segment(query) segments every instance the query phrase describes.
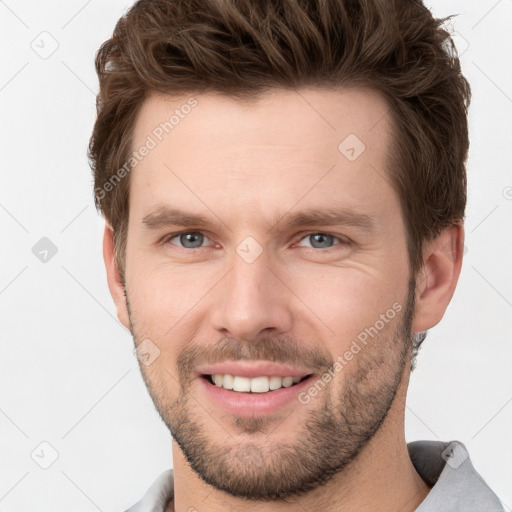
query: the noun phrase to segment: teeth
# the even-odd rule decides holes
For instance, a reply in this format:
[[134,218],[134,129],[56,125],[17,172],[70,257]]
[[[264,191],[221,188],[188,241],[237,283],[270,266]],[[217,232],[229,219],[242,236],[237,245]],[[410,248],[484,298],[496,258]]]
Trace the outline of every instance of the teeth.
[[283,387],[289,387],[293,385],[293,377],[284,377],[282,383]]
[[270,391],[279,389],[282,387],[289,387],[297,383],[301,380],[301,377],[282,377],[274,376],[270,377],[264,376],[253,378],[249,378],[238,376],[216,374],[211,376],[214,383],[217,387],[222,387],[229,390],[233,390],[239,392],[243,392],[264,393]]
[[276,390],[281,388],[282,386],[282,378],[277,376],[273,376],[269,378],[271,379],[270,380],[269,384],[270,390]]
[[[235,376],[233,382],[233,389],[234,391],[245,392],[249,392],[251,389],[251,379],[238,376]],[[221,379],[223,379],[223,376],[221,376]]]
[[248,379],[246,380],[250,380],[250,388],[251,392],[260,393],[266,392],[269,391],[269,378],[267,377],[258,377],[256,378]]
[[234,380],[233,376],[229,375],[223,375],[225,376],[220,376],[222,380],[222,382],[221,384],[225,389],[232,390],[234,385]]

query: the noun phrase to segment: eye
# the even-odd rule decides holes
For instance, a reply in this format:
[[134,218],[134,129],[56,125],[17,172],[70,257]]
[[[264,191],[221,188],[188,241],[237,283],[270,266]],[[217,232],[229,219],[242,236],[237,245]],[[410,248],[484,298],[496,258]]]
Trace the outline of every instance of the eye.
[[[203,248],[203,243],[209,239],[203,233],[194,231],[174,233],[170,234],[161,241],[165,244],[170,243],[184,249],[199,249]],[[309,247],[315,249],[324,249],[326,252],[334,246],[334,241],[341,242],[337,245],[345,245],[349,242],[345,239],[326,233],[320,232],[308,233],[302,237],[297,245],[300,246],[305,241],[310,240],[311,244]]]
[[[182,233],[171,234],[162,242],[167,243],[173,243],[173,245],[177,245],[185,249],[196,249],[201,248],[203,242],[208,239],[206,236],[199,232],[180,232]],[[175,239],[179,240],[179,245],[171,241]]]
[[337,240],[341,242],[341,244],[346,244],[347,241],[333,235],[328,234],[320,232],[310,233],[304,236],[298,246],[302,241],[310,239],[311,243],[311,247],[315,249],[330,249],[334,240]]

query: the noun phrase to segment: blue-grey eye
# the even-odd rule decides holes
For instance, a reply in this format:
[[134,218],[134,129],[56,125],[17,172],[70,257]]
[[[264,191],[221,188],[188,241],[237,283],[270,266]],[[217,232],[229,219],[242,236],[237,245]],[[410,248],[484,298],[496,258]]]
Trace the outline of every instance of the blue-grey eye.
[[180,243],[184,248],[191,249],[199,248],[202,246],[205,236],[199,233],[188,232],[190,233],[184,233],[177,235],[172,238],[179,238]]
[[313,247],[318,248],[323,248],[330,247],[334,242],[334,237],[331,235],[319,233],[318,234],[310,235]]
[[319,249],[324,249],[332,247],[334,240],[339,240],[338,238],[328,234],[322,233],[316,233],[307,235],[302,239],[300,243],[301,243],[305,240],[309,240],[311,244],[311,247]]

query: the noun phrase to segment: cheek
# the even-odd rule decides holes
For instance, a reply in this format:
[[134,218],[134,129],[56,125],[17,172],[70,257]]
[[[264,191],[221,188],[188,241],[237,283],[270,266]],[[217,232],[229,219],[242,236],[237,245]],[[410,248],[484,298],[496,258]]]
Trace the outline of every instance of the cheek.
[[407,283],[395,276],[388,270],[376,271],[353,266],[345,268],[331,268],[315,274],[309,273],[295,276],[291,287],[306,306],[308,311],[307,316],[316,324],[322,323],[328,326],[328,335],[332,340],[332,351],[341,352],[366,329],[377,326],[379,332],[388,332],[396,323],[396,318],[405,306],[403,302],[407,292]]
[[[396,324],[397,308],[405,308],[402,302],[406,296],[407,286],[404,270],[386,263],[382,257],[370,259],[366,265],[349,261],[337,266],[310,262],[294,266],[283,267],[277,270],[286,286],[282,286],[282,301],[293,309],[291,313],[295,319],[293,329],[299,339],[305,339],[311,336],[312,343],[328,343],[327,348],[335,357],[350,348],[350,344],[355,340],[372,339],[366,331],[386,333]],[[177,354],[189,340],[199,334],[196,330],[208,327],[208,318],[225,291],[220,281],[227,269],[221,265],[194,264],[177,266],[159,262],[149,265],[147,256],[141,253],[132,257],[127,268],[127,283],[134,322],[138,339],[149,338],[162,347],[162,352]],[[268,278],[276,281],[270,272]]]
[[160,389],[180,388],[179,379],[176,363],[178,357],[192,340],[198,339],[201,335],[200,329],[205,325],[203,320],[209,311],[207,293],[219,279],[211,271],[207,274],[183,267],[179,268],[160,265],[148,265],[146,258],[140,258],[139,271],[134,264],[127,275],[127,287],[130,300],[134,333],[139,342],[147,338],[158,347],[159,356],[150,367],[142,368],[148,380]]
[[208,283],[194,272],[185,268],[173,268],[161,266],[150,266],[140,258],[141,261],[133,260],[130,269],[127,269],[127,286],[129,293],[132,312],[139,325],[162,336],[182,318],[188,314],[209,288]]

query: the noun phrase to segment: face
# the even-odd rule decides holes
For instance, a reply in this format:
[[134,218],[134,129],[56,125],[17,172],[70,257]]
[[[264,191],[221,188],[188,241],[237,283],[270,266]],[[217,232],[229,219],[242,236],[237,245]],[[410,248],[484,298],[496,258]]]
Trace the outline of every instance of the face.
[[[384,424],[402,378],[409,368],[414,295],[406,247],[405,230],[398,197],[389,183],[387,164],[391,135],[385,100],[371,91],[302,90],[297,92],[275,90],[248,104],[214,94],[175,98],[153,96],[146,100],[135,124],[133,147],[152,146],[131,173],[130,203],[125,272],[127,321],[141,355],[141,371],[155,405],[193,470],[207,483],[234,496],[263,500],[283,498],[312,490],[347,468]],[[172,129],[161,125],[175,113]]]

